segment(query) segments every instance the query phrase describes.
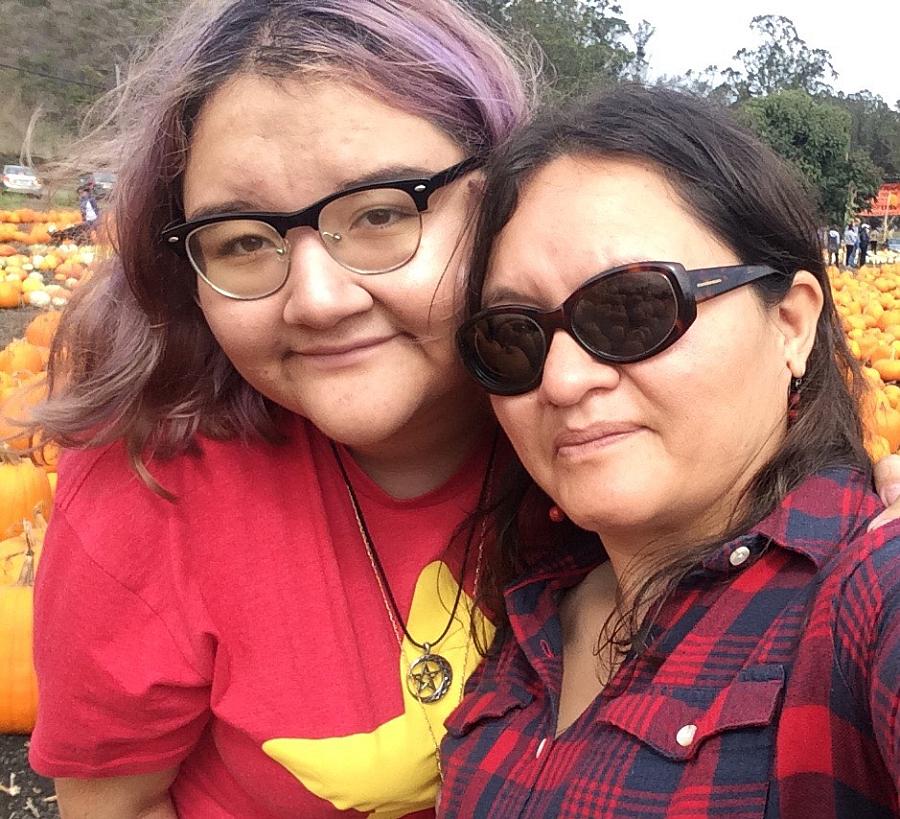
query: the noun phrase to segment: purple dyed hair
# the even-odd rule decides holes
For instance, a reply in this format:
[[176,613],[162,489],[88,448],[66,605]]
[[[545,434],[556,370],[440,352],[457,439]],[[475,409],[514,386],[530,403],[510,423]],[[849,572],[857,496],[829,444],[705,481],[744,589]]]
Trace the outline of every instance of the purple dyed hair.
[[242,380],[213,338],[194,299],[193,278],[158,240],[159,230],[180,213],[181,181],[193,123],[209,96],[238,74],[253,74],[273,78],[318,73],[354,84],[393,106],[423,118],[445,131],[470,153],[489,151],[531,114],[533,78],[487,28],[453,0],[236,0],[214,3],[191,2],[166,38],[132,74],[107,123],[118,136],[101,144],[94,140],[93,152],[122,157],[113,215],[115,258],[72,302],[55,340],[49,367],[52,399],[34,415],[48,437],[70,447],[94,446],[123,438],[136,469],[152,484],[142,462],[152,454],[165,457],[187,449],[197,431],[217,438],[259,436],[276,441],[278,408]]

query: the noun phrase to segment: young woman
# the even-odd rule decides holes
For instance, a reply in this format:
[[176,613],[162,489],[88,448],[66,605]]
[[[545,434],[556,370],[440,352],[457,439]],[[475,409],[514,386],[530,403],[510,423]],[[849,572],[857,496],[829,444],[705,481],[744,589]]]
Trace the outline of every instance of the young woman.
[[105,275],[94,280],[61,329],[51,367],[55,398],[40,415],[48,433],[74,449],[64,461],[36,594],[36,662],[42,699],[30,757],[35,770],[55,778],[64,815],[190,819],[433,815],[442,728],[478,658],[468,641],[470,598],[480,570],[487,529],[466,522],[492,491],[495,427],[484,396],[471,386],[456,358],[453,342],[463,227],[479,197],[478,164],[529,112],[530,100],[515,62],[484,27],[449,0],[242,0],[191,4],[159,48],[139,70],[118,119],[121,161],[115,212],[117,261]]
[[123,157],[116,202],[117,261],[87,289],[61,329],[51,370],[56,397],[40,418],[51,434],[75,450],[65,459],[36,595],[37,666],[42,698],[30,756],[36,770],[55,777],[63,811],[97,817],[297,817],[430,815],[439,781],[437,744],[478,656],[468,640],[469,606],[490,532],[470,514],[494,495],[494,424],[485,399],[467,382],[454,354],[455,300],[462,251],[460,233],[479,197],[478,163],[528,115],[530,102],[514,62],[488,32],[449,0],[242,0],[190,5],[154,55],[137,72],[116,122],[122,139],[104,153]]
[[900,541],[897,526],[866,532],[880,505],[872,490],[856,397],[861,376],[847,349],[829,290],[813,218],[800,188],[773,155],[721,113],[675,91],[622,88],[547,117],[510,142],[489,173],[471,270],[470,317],[459,332],[460,349],[527,471],[571,522],[554,541],[525,541],[510,518],[489,575],[496,581],[498,639],[449,724],[442,751],[445,778],[439,814],[450,817],[641,817],[726,815],[745,817],[897,817],[900,774]]

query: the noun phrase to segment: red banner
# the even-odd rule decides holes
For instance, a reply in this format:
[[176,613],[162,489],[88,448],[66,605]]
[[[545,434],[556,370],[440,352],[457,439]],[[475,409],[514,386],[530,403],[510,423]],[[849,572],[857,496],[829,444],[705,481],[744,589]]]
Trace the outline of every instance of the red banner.
[[876,198],[870,207],[864,211],[860,211],[857,215],[863,217],[873,217],[896,216],[900,215],[900,183],[887,183],[881,187]]

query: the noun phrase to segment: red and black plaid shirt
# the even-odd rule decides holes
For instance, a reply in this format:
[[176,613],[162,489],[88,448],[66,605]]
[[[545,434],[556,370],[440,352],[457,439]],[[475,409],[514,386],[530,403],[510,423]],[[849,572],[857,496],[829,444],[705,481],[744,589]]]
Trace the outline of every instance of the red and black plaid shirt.
[[444,774],[439,816],[473,819],[608,817],[703,817],[809,819],[886,819],[900,816],[900,526],[893,524],[868,534],[864,526],[882,506],[859,472],[830,469],[805,481],[766,519],[749,533],[727,544],[687,579],[664,607],[644,651],[626,659],[611,682],[578,719],[558,737],[554,736],[562,677],[559,602],[562,591],[578,583],[596,563],[568,556],[511,586],[505,595],[513,635],[488,657],[469,683],[467,696],[447,723],[448,733],[442,746]]

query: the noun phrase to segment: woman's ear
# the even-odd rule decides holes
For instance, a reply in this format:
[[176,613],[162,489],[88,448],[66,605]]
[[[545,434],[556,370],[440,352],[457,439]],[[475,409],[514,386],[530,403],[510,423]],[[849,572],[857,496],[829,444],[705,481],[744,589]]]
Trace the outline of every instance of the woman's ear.
[[790,288],[782,301],[774,307],[774,320],[784,339],[785,362],[794,377],[802,377],[805,373],[807,360],[814,344],[818,320],[824,305],[824,295],[820,283],[812,273],[802,270],[796,273]]

